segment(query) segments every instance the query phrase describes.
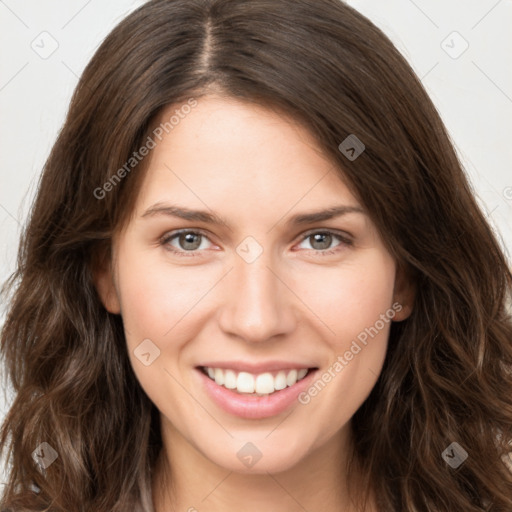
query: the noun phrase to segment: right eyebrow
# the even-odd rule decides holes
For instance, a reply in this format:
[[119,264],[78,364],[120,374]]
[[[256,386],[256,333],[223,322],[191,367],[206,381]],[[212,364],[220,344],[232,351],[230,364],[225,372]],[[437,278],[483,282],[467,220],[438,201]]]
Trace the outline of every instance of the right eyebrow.
[[218,225],[228,225],[228,223],[223,219],[215,214],[202,210],[196,210],[163,203],[156,203],[147,209],[141,216],[143,218],[156,216],[159,215],[164,215],[176,217],[186,220],[195,221]]

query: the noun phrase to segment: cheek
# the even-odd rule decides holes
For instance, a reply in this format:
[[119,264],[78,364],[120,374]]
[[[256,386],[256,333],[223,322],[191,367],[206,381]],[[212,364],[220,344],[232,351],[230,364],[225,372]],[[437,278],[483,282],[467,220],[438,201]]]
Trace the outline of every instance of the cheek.
[[165,255],[159,254],[148,256],[142,252],[131,251],[125,259],[119,261],[118,270],[119,293],[121,297],[121,310],[128,343],[132,347],[145,338],[151,338],[160,348],[179,330],[186,324],[190,326],[189,317],[195,313],[196,306],[214,282],[211,269],[207,271],[196,267],[187,272],[165,263]]
[[208,274],[195,267],[189,272],[174,268],[165,262],[165,255],[148,253],[143,250],[127,250],[118,260],[117,271],[118,290],[121,300],[121,312],[130,361],[139,383],[155,405],[161,410],[172,410],[186,405],[188,399],[173,377],[178,377],[177,372],[186,342],[195,337],[201,328],[200,315],[204,314],[201,308],[202,298],[215,281],[211,269]]
[[393,297],[395,267],[393,261],[386,253],[375,252],[351,264],[341,265],[337,268],[317,268],[307,273],[303,279],[296,281],[296,285],[300,295],[311,310],[330,330],[331,336],[327,336],[326,340],[338,349],[343,351],[346,344],[377,322],[379,330],[385,330],[379,321],[382,314],[390,313]]
[[[367,258],[356,264],[339,268],[322,277],[320,271],[316,274],[310,273],[306,283],[308,305],[329,328],[334,333],[324,335],[324,339],[330,349],[330,359],[301,399],[301,403],[309,410],[311,417],[310,421],[317,422],[317,428],[323,432],[322,441],[335,433],[340,426],[346,424],[368,396],[373,388],[380,372],[386,355],[390,325],[395,313],[392,307],[395,269],[394,262],[385,254],[373,254],[371,258]],[[322,287],[312,286],[315,281],[325,283]],[[306,286],[302,291],[306,293]]]

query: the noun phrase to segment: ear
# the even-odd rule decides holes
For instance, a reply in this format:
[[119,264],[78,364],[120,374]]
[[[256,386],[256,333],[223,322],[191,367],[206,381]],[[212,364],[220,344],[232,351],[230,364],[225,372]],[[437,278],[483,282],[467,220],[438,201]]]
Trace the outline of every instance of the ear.
[[92,267],[92,271],[94,284],[101,301],[107,311],[113,314],[120,314],[121,308],[118,293],[115,286],[113,271],[112,261],[109,256],[110,252],[109,250],[102,250],[93,258]]
[[406,267],[398,263],[395,275],[395,283],[393,297],[393,303],[400,304],[401,308],[396,307],[395,312],[394,321],[402,321],[408,318],[412,312],[413,308],[416,291],[415,281],[413,278],[412,273],[405,268]]

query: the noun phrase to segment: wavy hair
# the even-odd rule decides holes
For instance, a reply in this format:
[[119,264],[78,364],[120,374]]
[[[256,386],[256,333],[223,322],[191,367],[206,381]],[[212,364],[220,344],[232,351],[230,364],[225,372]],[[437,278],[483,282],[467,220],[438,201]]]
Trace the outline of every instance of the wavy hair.
[[[128,221],[145,168],[144,159],[120,180],[111,180],[145,141],[164,107],[214,92],[279,110],[306,126],[369,213],[397,263],[407,269],[417,288],[414,309],[409,319],[392,325],[384,368],[372,392],[353,417],[354,454],[350,466],[376,494],[380,511],[512,512],[512,474],[505,462],[512,436],[512,323],[507,306],[512,280],[504,254],[477,203],[441,119],[414,72],[386,36],[367,19],[339,0],[152,0],[129,15],[105,39],[85,69],[73,96],[65,123],[46,162],[28,223],[22,233],[16,269],[3,288],[9,304],[1,336],[1,353],[14,399],[0,431],[0,447],[8,463],[8,479],[0,503],[7,509],[104,512],[151,511],[151,480],[161,443],[157,409],[142,390],[129,363],[121,317],[106,312],[94,287],[93,272],[99,261],[110,258],[111,236]],[[44,471],[36,466],[31,454],[44,441],[58,452],[58,460]],[[355,134],[367,147],[360,157],[350,162],[337,147],[350,134]],[[455,441],[468,452],[468,458],[456,470],[444,461],[441,453]],[[363,509],[365,495],[354,496]]]

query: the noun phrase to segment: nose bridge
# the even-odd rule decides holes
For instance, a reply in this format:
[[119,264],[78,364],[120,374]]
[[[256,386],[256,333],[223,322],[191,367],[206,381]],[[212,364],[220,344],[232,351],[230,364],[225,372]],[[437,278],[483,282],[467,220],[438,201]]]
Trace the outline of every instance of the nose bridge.
[[271,266],[272,262],[268,254],[263,253],[253,261],[249,262],[242,257],[236,257],[234,268],[228,277],[228,288],[220,317],[220,326],[226,332],[240,337],[249,342],[265,341],[277,335],[289,332],[294,328],[294,317],[291,304],[292,294],[286,293],[275,271]]

